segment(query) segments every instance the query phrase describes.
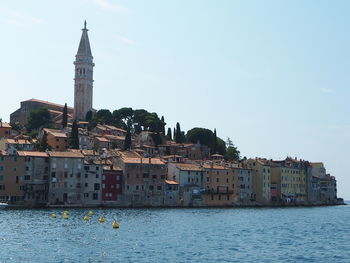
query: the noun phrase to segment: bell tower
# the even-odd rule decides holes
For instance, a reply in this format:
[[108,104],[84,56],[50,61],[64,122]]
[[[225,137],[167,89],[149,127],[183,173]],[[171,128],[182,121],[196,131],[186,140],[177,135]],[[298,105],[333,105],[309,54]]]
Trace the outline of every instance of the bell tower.
[[94,68],[93,57],[91,51],[86,25],[86,20],[84,23],[84,27],[82,30],[82,34],[77,53],[75,57],[74,65],[75,65],[74,91],[74,120],[84,121],[88,112],[92,111],[93,95],[93,66]]

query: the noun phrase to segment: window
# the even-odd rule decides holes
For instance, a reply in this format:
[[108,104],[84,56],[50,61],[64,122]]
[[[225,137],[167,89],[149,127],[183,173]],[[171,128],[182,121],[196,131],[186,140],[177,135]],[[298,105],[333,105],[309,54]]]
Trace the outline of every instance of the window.
[[77,183],[76,186],[76,188],[81,188],[81,184],[79,183]]
[[0,176],[0,181],[2,181],[4,177],[2,176]]
[[99,178],[99,174],[96,174],[96,178]]
[[55,171],[54,173],[53,171],[51,174],[51,177],[55,177],[56,175]]
[[27,171],[29,171],[29,167],[27,165],[25,169]]
[[67,178],[68,176],[68,172],[64,172],[64,177]]
[[149,187],[149,190],[153,190],[154,188],[153,184],[152,186],[151,184]]
[[93,193],[93,200],[98,200],[98,193]]
[[84,193],[84,197],[87,198],[89,197],[89,193]]
[[209,182],[209,177],[206,177],[206,181]]
[[0,184],[0,190],[5,190],[5,185],[4,184]]
[[4,169],[4,167],[2,166],[0,166],[0,171],[3,171]]
[[[119,189],[120,188],[120,184],[116,184],[116,189]],[[142,189],[143,191],[143,187],[142,185]]]
[[81,173],[77,173],[77,178],[81,178]]
[[85,178],[88,178],[88,174],[85,174]]
[[100,190],[100,184],[96,183],[94,185],[94,190]]
[[154,179],[157,179],[157,175],[152,175],[153,180]]
[[30,176],[29,175],[25,175],[24,178],[24,180],[30,180]]
[[162,190],[162,187],[161,186],[157,186],[157,190]]
[[218,177],[216,181],[219,182],[219,178]]
[[88,187],[88,183],[85,183],[85,187]]

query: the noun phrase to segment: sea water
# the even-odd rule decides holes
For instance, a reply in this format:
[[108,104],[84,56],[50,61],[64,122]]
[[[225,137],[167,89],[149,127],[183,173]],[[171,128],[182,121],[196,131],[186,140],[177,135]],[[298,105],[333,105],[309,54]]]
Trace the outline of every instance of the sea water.
[[[69,219],[62,219],[63,209],[29,210],[16,210],[6,209],[0,211],[0,263],[27,262],[75,262],[225,262],[350,262],[350,206],[280,208],[255,208],[149,209],[94,209],[94,214],[89,221],[84,221],[84,216],[88,215],[89,209],[69,209]],[[112,224],[115,219],[120,223],[120,229],[113,229]],[[103,224],[97,220],[102,215],[106,220]],[[49,217],[53,212],[57,215],[56,219]]]

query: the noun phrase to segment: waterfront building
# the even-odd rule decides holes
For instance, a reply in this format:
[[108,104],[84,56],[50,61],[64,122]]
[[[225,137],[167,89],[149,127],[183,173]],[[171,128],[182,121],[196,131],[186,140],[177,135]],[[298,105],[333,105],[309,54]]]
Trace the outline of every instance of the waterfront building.
[[76,58],[74,62],[75,67],[74,90],[74,115],[73,117],[75,120],[84,121],[88,112],[93,112],[93,70],[94,65],[88,35],[88,30],[86,27],[86,20],[84,26],[77,53],[75,57]]
[[241,204],[250,204],[251,202],[256,200],[256,195],[253,186],[253,174],[251,169],[240,167],[232,167],[233,173],[234,179],[235,177],[234,184],[234,199],[236,203]]
[[207,206],[225,206],[232,205],[234,200],[234,191],[233,193],[234,185],[234,174],[233,170],[221,165],[216,164],[212,162],[203,164],[204,171],[203,174],[203,185],[205,190],[203,193],[204,201]]
[[[49,193],[48,200],[50,205],[80,205],[85,202],[83,202],[82,198],[85,198],[82,186],[82,179],[84,155],[78,152],[49,152],[50,159],[49,182]],[[98,199],[98,196],[89,196],[86,198],[94,198]]]
[[43,206],[47,205],[48,200],[49,182],[49,155],[44,152],[40,152],[32,151],[34,152],[22,151],[18,151],[17,154],[19,159],[24,160],[25,169],[23,174],[24,196],[24,204],[31,207],[36,206]]
[[296,160],[297,159],[288,158],[281,161],[272,161],[271,168],[271,184],[276,184],[277,188],[277,196],[276,201],[281,201],[287,203],[293,202],[294,203],[304,203],[307,201],[306,186],[307,188],[306,181],[307,168],[304,162]]
[[103,167],[102,180],[102,204],[105,205],[118,205],[122,204],[123,200],[123,190],[122,192],[123,186],[123,171],[120,167],[110,164],[108,165],[104,165]]
[[81,182],[77,182],[77,191],[80,187],[82,193],[81,200],[81,204],[87,206],[96,206],[101,204],[102,196],[102,189],[101,184],[102,186],[103,161],[92,158],[87,158],[85,155],[84,165],[84,169],[83,174],[81,178]]
[[252,169],[253,177],[253,187],[255,191],[256,195],[256,199],[257,203],[262,204],[268,204],[271,200],[271,191],[270,180],[271,174],[270,167],[267,160],[259,158],[254,158],[256,159],[251,159],[247,160],[248,168]]
[[205,201],[202,195],[203,191],[204,193],[203,180],[204,169],[201,165],[193,163],[168,163],[168,173],[167,178],[178,183],[179,185],[179,192],[180,204],[183,206],[203,206]]
[[166,180],[165,183],[164,203],[164,206],[167,206],[171,207],[178,206],[180,205],[179,190],[179,183],[175,181],[171,180]]
[[164,205],[164,193],[166,174],[166,164],[158,158],[146,158],[124,157],[116,158],[113,162],[123,170],[124,185],[123,192],[124,199],[123,201],[126,206],[160,206]]
[[25,166],[24,159],[20,158],[16,155],[10,155],[4,151],[0,151],[0,201],[4,202],[8,202],[10,204],[23,204],[24,200],[24,180],[28,179],[23,176],[24,174]]
[[101,135],[109,135],[120,136],[125,137],[125,136],[127,132],[126,130],[119,128],[116,127],[111,125],[105,125],[99,124],[91,131],[94,133]]

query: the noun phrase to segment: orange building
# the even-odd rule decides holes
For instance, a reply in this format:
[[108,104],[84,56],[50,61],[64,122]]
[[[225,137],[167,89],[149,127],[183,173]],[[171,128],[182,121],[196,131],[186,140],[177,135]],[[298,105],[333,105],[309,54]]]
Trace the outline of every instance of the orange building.
[[0,122],[0,138],[4,138],[2,137],[9,138],[11,135],[11,127],[8,123],[4,122]]

